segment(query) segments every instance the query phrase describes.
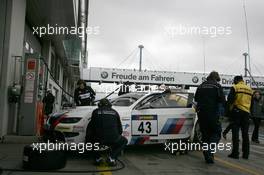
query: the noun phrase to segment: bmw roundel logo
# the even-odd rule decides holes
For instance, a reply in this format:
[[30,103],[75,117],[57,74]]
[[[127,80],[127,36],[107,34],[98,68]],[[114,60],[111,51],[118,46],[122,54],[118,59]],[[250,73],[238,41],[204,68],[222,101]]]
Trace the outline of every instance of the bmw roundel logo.
[[193,84],[194,83],[198,83],[199,82],[199,78],[196,76],[195,75],[192,79]]
[[108,73],[105,71],[101,73],[101,77],[104,79],[106,79],[108,77]]

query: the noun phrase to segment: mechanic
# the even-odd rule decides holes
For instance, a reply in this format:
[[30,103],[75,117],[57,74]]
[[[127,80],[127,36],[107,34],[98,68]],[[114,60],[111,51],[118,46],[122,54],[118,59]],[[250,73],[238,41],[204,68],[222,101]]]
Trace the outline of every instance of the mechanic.
[[251,111],[252,119],[254,123],[254,128],[251,140],[254,142],[259,144],[259,128],[261,121],[264,117],[264,113],[263,112],[264,108],[264,104],[262,96],[260,91],[255,91],[253,95],[252,101],[251,104]]
[[89,86],[87,86],[85,81],[81,80],[80,79],[77,83],[78,87],[75,90],[74,95],[74,99],[77,106],[86,106],[93,105],[93,104],[95,97],[96,94],[93,89]]
[[44,97],[42,101],[44,105],[44,114],[48,116],[50,114],[53,112],[53,107],[55,99],[54,95],[52,94],[51,90],[47,90],[47,93],[45,97]]
[[[94,143],[100,143],[100,145],[104,145],[110,147],[111,151],[110,155],[107,159],[107,163],[111,166],[116,166],[116,160],[118,156],[124,148],[128,142],[126,138],[122,136],[122,131],[123,133],[121,121],[118,113],[113,109],[112,110],[112,105],[109,101],[108,99],[102,99],[98,104],[98,108],[93,111],[91,120],[88,126],[88,130],[87,139]],[[99,165],[104,161],[101,155],[97,152],[95,152],[95,165]]]
[[207,78],[205,82],[204,82],[198,87],[196,92],[195,95],[195,100],[197,103],[197,107],[198,121],[199,123],[202,136],[202,140],[203,144],[206,144],[210,146],[210,149],[206,150],[203,150],[203,152],[206,163],[211,164],[215,163],[214,162],[214,158],[213,149],[210,145],[214,144],[217,145],[221,137],[221,124],[219,120],[219,104],[225,105],[225,99],[222,87],[219,83],[220,81],[220,77],[218,73],[219,72],[212,71]]
[[242,76],[235,76],[234,79],[234,86],[232,87],[228,96],[228,104],[229,108],[232,108],[231,117],[232,122],[233,120],[232,133],[232,143],[233,141],[232,153],[227,156],[231,158],[238,159],[239,157],[239,130],[241,127],[242,133],[242,148],[243,156],[241,156],[245,159],[248,159],[249,155],[249,134],[248,136],[249,124],[250,112],[252,96],[253,92],[251,88],[247,85],[245,83]]

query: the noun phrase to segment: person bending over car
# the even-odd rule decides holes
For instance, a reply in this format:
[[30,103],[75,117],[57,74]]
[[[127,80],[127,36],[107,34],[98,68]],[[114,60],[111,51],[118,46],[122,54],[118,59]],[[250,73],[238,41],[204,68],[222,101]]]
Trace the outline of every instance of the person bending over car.
[[[122,131],[122,126],[119,114],[113,109],[112,110],[112,105],[109,101],[108,99],[102,99],[98,104],[98,108],[93,111],[92,115],[91,120],[88,126],[88,132],[87,136],[90,141],[94,143],[99,143],[100,145],[104,145],[110,147],[111,151],[110,155],[107,159],[107,163],[111,166],[115,166],[116,164],[116,160],[118,156],[124,148],[127,143],[127,139],[122,136],[123,129]],[[97,165],[101,164],[104,160],[98,152],[95,152],[95,164]]]
[[80,79],[77,83],[78,87],[75,89],[74,96],[74,100],[77,106],[89,106],[93,104],[95,97],[96,94],[93,89],[89,86],[87,86],[85,81],[81,80]]

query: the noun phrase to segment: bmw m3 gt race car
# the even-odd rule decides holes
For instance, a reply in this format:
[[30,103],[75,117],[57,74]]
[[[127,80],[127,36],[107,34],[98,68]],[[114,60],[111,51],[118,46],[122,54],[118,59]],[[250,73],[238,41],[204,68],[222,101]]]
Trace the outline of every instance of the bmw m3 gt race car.
[[[123,134],[128,140],[128,144],[140,144],[163,143],[169,140],[188,139],[193,135],[195,123],[197,119],[195,111],[193,107],[193,94],[182,92],[154,92],[152,93],[137,92],[125,94],[111,100],[114,109],[119,113],[123,128]],[[46,124],[56,132],[58,137],[68,143],[80,143],[85,142],[86,130],[92,114],[93,110],[97,108],[97,106],[82,106],[57,114],[53,114],[48,120]]]

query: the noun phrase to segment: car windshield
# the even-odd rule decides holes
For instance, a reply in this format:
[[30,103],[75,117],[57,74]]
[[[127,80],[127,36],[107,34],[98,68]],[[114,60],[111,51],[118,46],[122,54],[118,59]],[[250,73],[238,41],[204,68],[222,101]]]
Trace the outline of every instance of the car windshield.
[[127,93],[129,94],[125,94],[120,96],[116,98],[111,100],[112,105],[115,106],[131,106],[133,104],[139,99],[146,94],[142,93]]

